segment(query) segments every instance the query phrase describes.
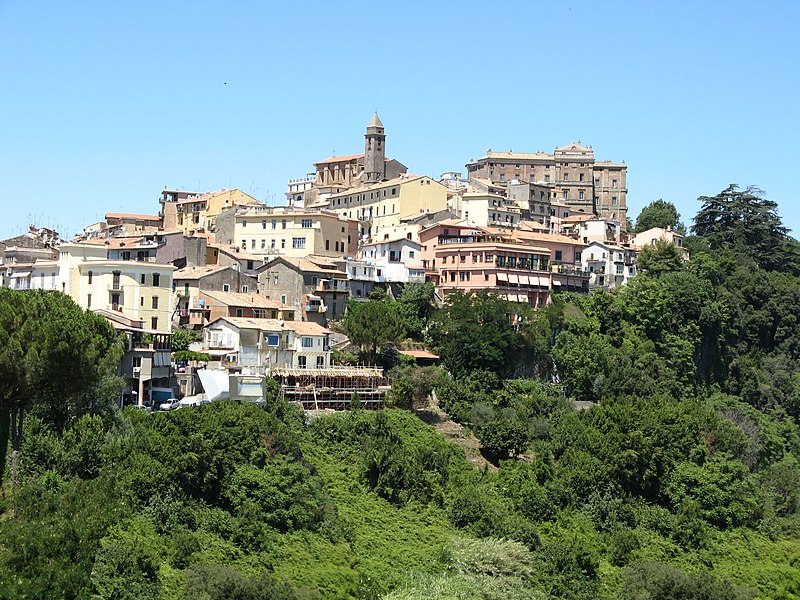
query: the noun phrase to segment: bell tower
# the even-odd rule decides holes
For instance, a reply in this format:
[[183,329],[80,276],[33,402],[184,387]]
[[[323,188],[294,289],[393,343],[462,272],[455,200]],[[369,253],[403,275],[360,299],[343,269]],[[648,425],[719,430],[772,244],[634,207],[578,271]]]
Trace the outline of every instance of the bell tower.
[[384,127],[376,112],[366,129],[365,140],[365,161],[364,165],[365,179],[367,184],[377,183],[385,179],[385,138]]

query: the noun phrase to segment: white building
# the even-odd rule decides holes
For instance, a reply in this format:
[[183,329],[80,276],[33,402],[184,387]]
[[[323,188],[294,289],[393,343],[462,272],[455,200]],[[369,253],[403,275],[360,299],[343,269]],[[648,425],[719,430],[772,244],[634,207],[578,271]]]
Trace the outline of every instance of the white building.
[[606,242],[598,241],[592,241],[581,253],[581,260],[582,268],[590,273],[589,288],[594,289],[600,288],[607,289],[613,289],[626,283],[637,274],[636,267],[636,254],[634,250]]
[[332,331],[314,322],[288,321],[273,319],[238,317],[221,317],[206,327],[204,331],[205,350],[214,355],[225,355],[228,359],[229,366],[235,366],[251,374],[264,372],[273,367],[329,369],[331,353],[329,338]]
[[[374,266],[374,282],[379,283],[395,283],[424,282],[425,274],[422,262],[421,253],[422,245],[418,242],[403,237],[378,241],[363,245],[359,253],[361,262]],[[360,266],[354,262],[353,267]]]

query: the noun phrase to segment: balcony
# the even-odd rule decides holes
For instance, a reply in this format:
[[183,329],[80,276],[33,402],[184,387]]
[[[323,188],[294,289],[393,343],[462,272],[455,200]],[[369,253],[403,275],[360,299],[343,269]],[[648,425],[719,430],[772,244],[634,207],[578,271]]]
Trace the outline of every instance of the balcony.
[[338,292],[349,293],[349,288],[348,281],[340,279],[331,280],[324,279],[319,281],[318,282],[314,291],[323,292]]
[[112,283],[108,284],[107,288],[109,292],[123,292],[121,282],[120,280],[114,280]]

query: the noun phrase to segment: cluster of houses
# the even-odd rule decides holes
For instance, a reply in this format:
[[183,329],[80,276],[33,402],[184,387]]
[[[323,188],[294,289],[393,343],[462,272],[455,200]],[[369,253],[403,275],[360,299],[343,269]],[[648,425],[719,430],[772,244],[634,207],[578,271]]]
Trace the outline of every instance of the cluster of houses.
[[376,285],[395,295],[407,283],[432,281],[440,300],[452,291],[492,290],[509,301],[542,307],[556,290],[584,291],[617,288],[636,275],[636,253],[644,246],[664,238],[682,248],[684,239],[673,230],[656,228],[634,236],[626,231],[626,164],[595,160],[592,149],[576,143],[548,153],[491,152],[467,164],[467,177],[452,171],[437,179],[409,174],[403,163],[385,156],[385,132],[377,113],[366,128],[364,154],[325,158],[304,178],[289,180],[285,206],[268,206],[238,189],[203,192],[164,189],[158,199],[158,215],[107,213],[104,221],[88,226],[70,242],[62,241],[54,230],[31,227],[28,233],[0,242],[0,284],[9,288],[60,290],[81,306],[104,316],[118,329],[128,333],[129,347],[121,370],[128,376],[125,401],[143,403],[195,391],[191,376],[177,376],[170,355],[170,334],[177,326],[192,329],[202,336],[194,348],[211,356],[209,366],[249,375],[277,373],[287,376],[330,373],[332,349],[342,340],[327,325],[342,318],[348,299],[366,299]]

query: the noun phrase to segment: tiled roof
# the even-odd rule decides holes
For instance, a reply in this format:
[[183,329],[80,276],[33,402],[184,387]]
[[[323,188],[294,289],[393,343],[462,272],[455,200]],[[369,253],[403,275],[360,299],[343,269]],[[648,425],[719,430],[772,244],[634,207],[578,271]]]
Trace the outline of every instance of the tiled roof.
[[346,278],[346,272],[338,270],[337,264],[331,259],[311,255],[309,256],[300,258],[296,257],[286,257],[284,256],[278,257],[266,264],[270,264],[280,259],[293,266],[298,270],[303,272],[324,273],[336,275],[340,275]]
[[131,219],[140,220],[159,221],[162,219],[157,215],[140,214],[122,213],[106,213],[105,217],[107,221],[109,218],[116,219]]
[[225,265],[204,265],[202,266],[190,266],[184,267],[174,272],[173,276],[173,280],[184,279],[200,279],[214,273],[232,268]]
[[360,154],[347,155],[339,156],[333,156],[327,159],[326,159],[313,164],[317,165],[328,164],[330,163],[347,162],[365,157],[363,153]]
[[202,291],[201,295],[212,299],[229,306],[247,306],[255,308],[276,309],[285,309],[294,310],[282,303],[268,298],[259,294],[215,291]]
[[267,331],[278,331],[288,329],[302,335],[323,335],[332,333],[330,330],[316,323],[300,321],[284,321],[276,319],[253,318],[241,317],[221,317],[217,320],[224,320],[239,328],[264,330]]

